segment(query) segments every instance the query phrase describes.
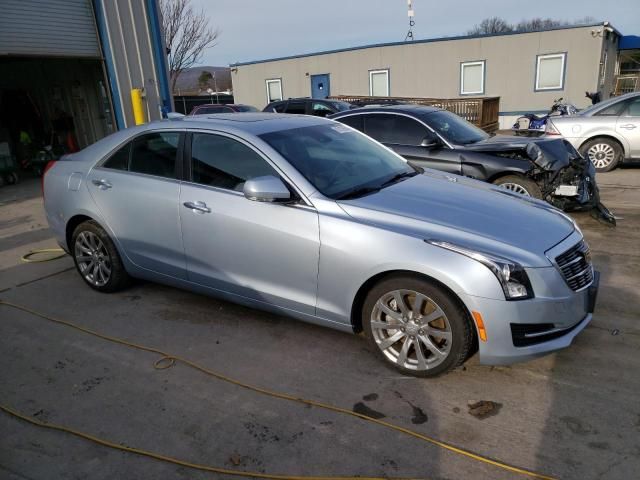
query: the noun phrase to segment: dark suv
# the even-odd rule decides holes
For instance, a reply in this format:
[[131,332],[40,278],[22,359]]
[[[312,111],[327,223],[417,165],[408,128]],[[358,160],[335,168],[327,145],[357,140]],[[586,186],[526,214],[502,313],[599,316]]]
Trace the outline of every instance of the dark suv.
[[324,117],[339,112],[348,110],[355,107],[348,103],[336,100],[324,99],[302,98],[292,98],[290,99],[271,102],[262,110],[265,112],[270,112],[294,114],[304,114]]

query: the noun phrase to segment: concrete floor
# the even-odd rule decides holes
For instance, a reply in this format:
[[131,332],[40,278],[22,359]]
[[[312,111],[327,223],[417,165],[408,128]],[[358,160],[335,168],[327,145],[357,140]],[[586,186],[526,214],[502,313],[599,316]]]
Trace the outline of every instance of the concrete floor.
[[[636,166],[598,176],[604,203],[621,218],[616,229],[608,229],[584,214],[575,215],[591,245],[595,266],[602,272],[599,302],[593,322],[562,352],[526,364],[496,368],[479,366],[474,356],[462,369],[433,380],[403,377],[384,367],[360,338],[161,286],[141,282],[123,293],[100,295],[84,285],[67,258],[41,264],[20,264],[19,257],[31,249],[55,246],[44,220],[38,181],[0,189],[0,297],[100,331],[182,355],[216,370],[254,384],[351,409],[371,408],[392,422],[496,459],[566,479],[632,479],[640,469],[640,294],[637,286],[640,279],[640,170]],[[518,477],[357,419],[263,396],[210,378],[181,365],[162,371],[153,370],[156,355],[135,351],[0,306],[0,402],[40,419],[69,426],[121,443],[200,463],[269,473],[307,475],[411,476],[432,479],[502,479]],[[220,477],[108,449],[62,433],[44,430],[0,413],[0,477],[13,479],[214,478]],[[487,399],[502,404],[497,414],[481,421],[468,413],[468,402]]]

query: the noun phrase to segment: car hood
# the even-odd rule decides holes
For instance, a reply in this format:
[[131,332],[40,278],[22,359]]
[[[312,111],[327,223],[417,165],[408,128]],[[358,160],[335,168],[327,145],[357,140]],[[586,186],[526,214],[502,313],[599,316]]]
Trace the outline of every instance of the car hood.
[[528,158],[541,168],[545,170],[556,171],[565,168],[570,165],[571,161],[579,158],[579,154],[572,145],[562,138],[551,138],[547,137],[527,138],[503,135],[496,135],[485,140],[461,147],[465,150],[485,153],[489,154],[494,153],[501,153],[505,154],[514,153],[522,155]]
[[433,170],[425,170],[424,174],[415,176],[362,198],[337,201],[345,212],[357,220],[421,238],[445,241],[513,260],[527,267],[547,267],[551,264],[544,254],[547,250],[556,245],[572,233],[575,229],[572,221],[556,209],[540,201],[528,198],[482,182]]

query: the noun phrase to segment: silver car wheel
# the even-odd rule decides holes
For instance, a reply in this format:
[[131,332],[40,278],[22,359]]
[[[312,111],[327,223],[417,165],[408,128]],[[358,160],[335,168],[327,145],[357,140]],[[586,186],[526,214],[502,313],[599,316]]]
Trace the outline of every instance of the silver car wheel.
[[503,183],[499,185],[500,187],[513,192],[527,196],[531,196],[527,189],[522,186],[522,185],[515,183]]
[[615,152],[614,148],[610,145],[606,143],[598,143],[591,146],[587,152],[589,160],[593,163],[596,168],[600,169],[608,167],[615,159]]
[[399,366],[410,370],[423,371],[433,368],[442,363],[448,356],[451,350],[452,336],[450,324],[443,310],[435,301],[423,294],[412,290],[395,290],[385,294],[376,302],[371,315],[371,329],[374,340],[387,359]]
[[77,235],[74,247],[74,254],[77,265],[80,272],[87,281],[94,286],[101,287],[107,284],[111,275],[111,258],[104,244],[96,234],[88,231],[84,231]]

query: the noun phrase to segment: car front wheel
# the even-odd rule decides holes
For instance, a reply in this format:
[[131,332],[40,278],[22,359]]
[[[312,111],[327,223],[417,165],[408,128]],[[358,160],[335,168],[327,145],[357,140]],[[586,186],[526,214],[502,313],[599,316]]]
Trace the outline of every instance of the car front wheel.
[[530,196],[538,199],[542,199],[542,193],[540,188],[534,181],[518,175],[509,175],[498,178],[493,183],[493,184],[500,187],[526,196]]
[[120,290],[128,285],[130,278],[125,269],[119,254],[113,242],[103,228],[94,221],[86,221],[77,226],[72,235],[72,251],[75,264],[78,271],[83,279],[91,288],[103,292],[114,292]]
[[373,348],[377,351],[387,364],[405,374],[423,377],[430,377],[438,375],[459,366],[468,358],[474,343],[474,336],[470,320],[466,311],[452,295],[440,286],[424,279],[404,275],[390,277],[377,284],[369,293],[365,300],[362,313],[362,320],[365,334]]

